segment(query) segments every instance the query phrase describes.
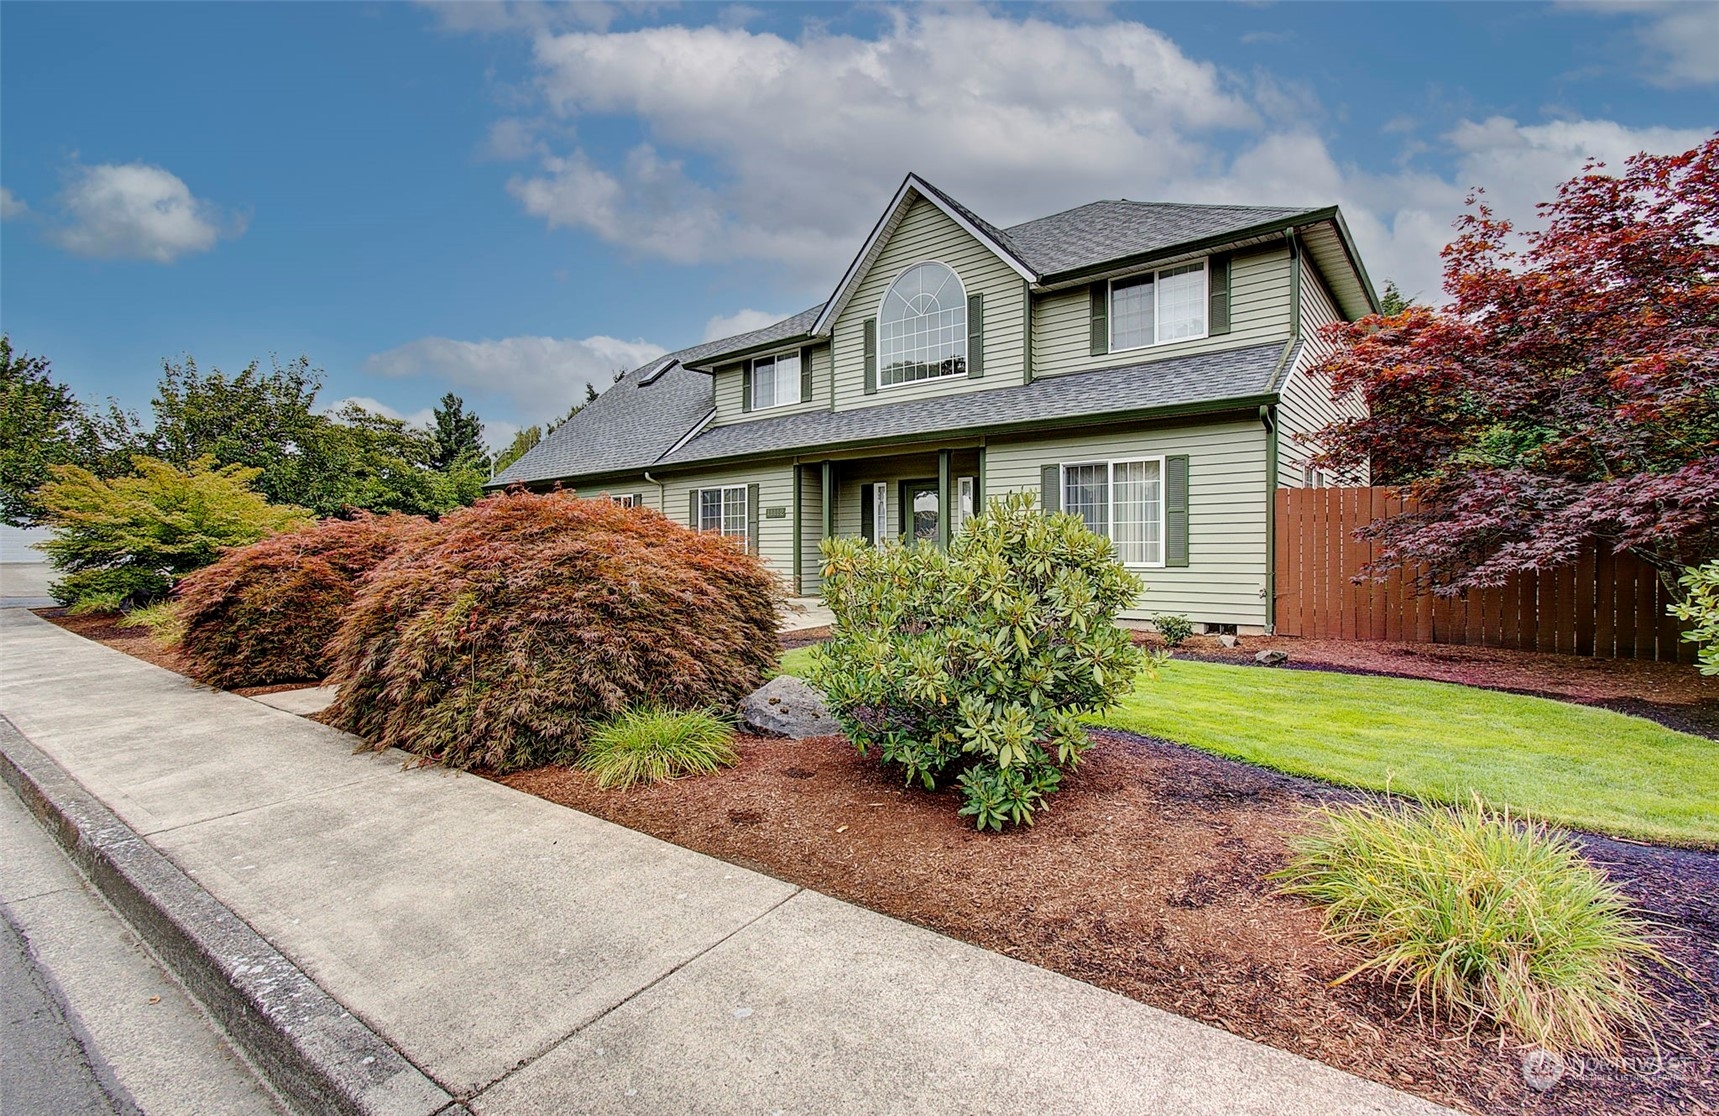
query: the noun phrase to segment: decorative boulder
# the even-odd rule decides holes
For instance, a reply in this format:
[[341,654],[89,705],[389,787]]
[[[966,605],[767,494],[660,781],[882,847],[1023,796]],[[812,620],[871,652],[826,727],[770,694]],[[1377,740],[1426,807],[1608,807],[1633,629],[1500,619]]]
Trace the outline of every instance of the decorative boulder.
[[760,733],[797,739],[835,735],[840,735],[841,729],[827,711],[824,694],[800,678],[789,675],[779,675],[743,699],[740,705],[741,716],[746,726]]
[[1225,633],[1218,636],[1219,644],[1227,649],[1232,649],[1239,646],[1239,639],[1236,635]]
[[1268,666],[1277,666],[1289,660],[1289,653],[1276,649],[1268,649],[1258,652],[1254,657],[1256,663]]

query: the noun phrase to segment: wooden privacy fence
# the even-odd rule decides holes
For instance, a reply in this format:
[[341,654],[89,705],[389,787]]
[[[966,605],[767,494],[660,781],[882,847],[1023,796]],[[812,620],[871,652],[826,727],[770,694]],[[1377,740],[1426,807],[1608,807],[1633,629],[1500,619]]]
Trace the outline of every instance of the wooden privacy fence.
[[1384,582],[1350,580],[1373,557],[1373,544],[1353,538],[1355,528],[1403,510],[1405,501],[1392,487],[1362,487],[1276,490],[1275,555],[1275,629],[1278,634],[1315,638],[1467,644],[1578,655],[1694,662],[1696,646],[1680,638],[1681,624],[1665,612],[1670,599],[1653,569],[1631,555],[1613,555],[1608,546],[1586,545],[1574,566],[1515,575],[1503,587],[1471,591],[1459,599],[1414,593],[1411,578],[1397,572]]

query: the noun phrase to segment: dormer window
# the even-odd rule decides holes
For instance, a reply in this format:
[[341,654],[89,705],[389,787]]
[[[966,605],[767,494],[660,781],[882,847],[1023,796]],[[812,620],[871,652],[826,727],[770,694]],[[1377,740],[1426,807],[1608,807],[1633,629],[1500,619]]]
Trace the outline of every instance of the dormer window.
[[750,404],[752,411],[796,404],[802,401],[802,355],[798,352],[755,359],[752,363],[750,383],[751,398]]
[[967,373],[967,298],[963,285],[952,269],[935,261],[916,264],[902,273],[888,289],[878,315],[878,381],[886,386]]
[[1110,352],[1200,338],[1207,335],[1207,272],[1205,260],[1196,263],[1112,281],[1110,295]]

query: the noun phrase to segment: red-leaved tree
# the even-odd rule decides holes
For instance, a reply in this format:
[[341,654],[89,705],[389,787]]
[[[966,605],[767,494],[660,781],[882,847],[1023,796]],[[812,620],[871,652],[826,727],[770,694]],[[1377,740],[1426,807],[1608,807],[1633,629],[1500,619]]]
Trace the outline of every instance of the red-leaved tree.
[[1676,594],[1676,572],[1719,554],[1719,138],[1719,133],[1698,148],[1673,156],[1634,155],[1618,175],[1593,162],[1540,207],[1543,226],[1520,237],[1475,196],[1444,254],[1446,307],[1414,307],[1331,328],[1339,349],[1321,366],[1336,395],[1359,391],[1370,413],[1324,429],[1322,465],[1344,470],[1372,460],[1378,481],[1406,484],[1415,510],[1371,524],[1360,533],[1377,543],[1371,576],[1419,568],[1433,591],[1446,594],[1502,583],[1510,573],[1573,562],[1583,541],[1595,537],[1652,565]]

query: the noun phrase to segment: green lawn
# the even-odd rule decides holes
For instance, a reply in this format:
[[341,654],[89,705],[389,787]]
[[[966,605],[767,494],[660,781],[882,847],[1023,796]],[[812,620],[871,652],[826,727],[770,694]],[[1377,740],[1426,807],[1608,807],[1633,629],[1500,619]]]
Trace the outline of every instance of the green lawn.
[[[1144,678],[1121,707],[1098,719],[1104,725],[1159,737],[1281,771],[1432,800],[1463,800],[1476,791],[1489,803],[1588,830],[1686,844],[1719,845],[1719,742],[1667,730],[1647,720],[1570,704],[1437,682],[1172,661],[1155,681]],[[807,651],[803,648],[784,655],[783,672],[804,671]]]

